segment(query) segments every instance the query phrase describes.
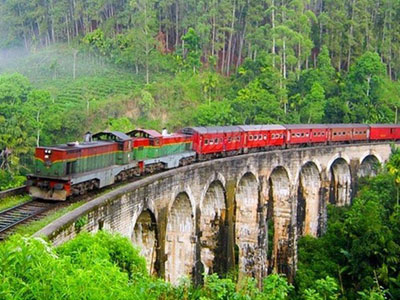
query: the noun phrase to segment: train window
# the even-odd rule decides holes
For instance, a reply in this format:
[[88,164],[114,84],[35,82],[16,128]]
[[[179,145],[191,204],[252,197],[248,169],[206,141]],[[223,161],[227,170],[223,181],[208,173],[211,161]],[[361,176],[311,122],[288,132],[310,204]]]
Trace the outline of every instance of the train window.
[[219,143],[219,139],[217,137],[215,140],[215,144],[218,144]]
[[301,133],[302,138],[304,135],[304,133]]
[[231,143],[232,141],[232,137],[229,137],[228,139],[228,143]]
[[253,140],[253,136],[251,134],[249,137],[249,140]]
[[240,136],[238,136],[237,139],[237,141],[240,141]]
[[210,139],[209,143],[210,145],[214,144],[214,143],[213,139]]
[[322,132],[322,136],[326,135],[325,134],[325,132]]
[[258,140],[258,135],[255,135],[254,138],[254,140]]
[[292,133],[292,137],[295,137],[297,135],[294,133]]
[[333,133],[335,137],[337,134],[336,132]]
[[264,140],[267,140],[267,135],[264,135]]
[[305,134],[307,138],[308,136],[309,138],[309,133],[308,132]]
[[208,143],[208,139],[205,139],[204,144],[207,145]]

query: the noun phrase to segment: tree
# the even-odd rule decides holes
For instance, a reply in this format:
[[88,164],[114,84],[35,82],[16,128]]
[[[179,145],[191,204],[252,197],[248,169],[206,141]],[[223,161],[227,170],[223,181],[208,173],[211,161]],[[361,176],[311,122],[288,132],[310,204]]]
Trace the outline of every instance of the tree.
[[144,61],[146,76],[146,83],[149,84],[150,80],[150,74],[151,54],[155,51],[156,39],[155,40],[157,24],[157,19],[155,14],[156,10],[155,6],[156,0],[132,0],[130,3],[132,8],[134,9],[133,20],[133,25],[135,26],[136,40],[141,50],[138,54],[140,60]]
[[193,28],[189,28],[187,33],[182,37],[182,40],[185,41],[187,52],[185,59],[186,63],[189,67],[193,69],[193,73],[197,72],[196,71],[200,66],[200,55],[201,57],[200,48],[200,39],[196,32],[195,32]]
[[385,69],[377,53],[367,52],[362,55],[350,69],[350,71],[346,79],[346,90],[344,96],[349,103],[353,122],[375,122],[379,120],[377,108],[380,103],[379,99],[382,91],[382,85],[385,72]]
[[323,87],[317,82],[315,82],[312,87],[310,93],[306,96],[304,100],[303,109],[301,109],[301,121],[304,123],[321,123],[324,117],[325,97],[325,92]]
[[36,146],[39,147],[40,145],[40,135],[42,131],[46,124],[46,113],[48,113],[51,108],[52,100],[49,92],[42,90],[34,90],[28,94],[28,99],[24,107],[25,113],[28,117],[32,126],[36,132]]
[[193,118],[196,125],[201,126],[210,126],[214,125],[218,126],[235,124],[236,122],[234,115],[234,111],[233,111],[230,103],[227,100],[218,102],[216,101],[205,104],[200,105],[195,113]]
[[232,101],[232,106],[237,124],[255,124],[282,123],[284,118],[284,112],[280,106],[280,104],[276,97],[267,90],[263,88],[261,84],[258,80],[254,80],[245,88],[241,89],[238,93],[237,97]]

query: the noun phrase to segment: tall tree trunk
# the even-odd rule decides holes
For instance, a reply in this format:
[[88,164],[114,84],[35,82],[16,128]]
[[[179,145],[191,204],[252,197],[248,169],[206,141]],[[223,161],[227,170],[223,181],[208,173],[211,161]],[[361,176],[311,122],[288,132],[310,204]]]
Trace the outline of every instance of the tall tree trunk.
[[246,29],[246,26],[247,24],[245,20],[244,27],[243,31],[240,37],[239,48],[238,56],[236,64],[236,72],[237,72],[241,62],[242,53],[244,41]]
[[231,25],[230,29],[230,33],[229,37],[227,58],[226,69],[226,75],[229,75],[230,71],[231,59],[233,54],[232,45],[232,40],[234,32],[235,17],[236,5],[236,0],[233,0],[232,13]]
[[347,71],[349,71],[351,62],[351,58],[353,39],[353,32],[354,28],[353,24],[354,20],[354,4],[355,0],[352,0],[351,5],[351,20],[349,34],[349,42],[348,49],[347,66]]
[[284,35],[283,40],[283,74],[282,74],[284,79],[286,80],[287,76],[286,65],[286,38]]
[[179,37],[179,26],[178,28],[179,22],[179,2],[180,1],[176,0],[175,5],[175,49],[178,49],[179,40],[178,35]]
[[216,27],[215,12],[212,17],[212,46],[211,55],[214,56],[215,54],[215,49],[216,33]]
[[272,29],[272,63],[274,69],[275,67],[275,63],[276,47],[275,32],[275,0],[272,0],[272,13],[271,17]]
[[[37,128],[36,141],[36,146],[39,147],[40,145],[40,128]],[[36,120],[37,124],[40,124],[40,110],[37,111]]]
[[223,74],[225,70],[225,52],[226,54],[225,47],[226,49],[225,40],[225,34],[224,34],[222,42],[222,57],[221,72]]
[[76,61],[78,50],[74,50],[73,55],[73,78],[75,81],[76,77]]
[[67,14],[65,18],[66,22],[66,27],[67,41],[68,46],[70,43],[70,36],[69,27],[68,20],[68,16]]
[[299,40],[298,49],[298,67],[297,65],[298,70],[297,79],[299,79],[301,70],[301,54],[302,56],[301,47],[301,43]]

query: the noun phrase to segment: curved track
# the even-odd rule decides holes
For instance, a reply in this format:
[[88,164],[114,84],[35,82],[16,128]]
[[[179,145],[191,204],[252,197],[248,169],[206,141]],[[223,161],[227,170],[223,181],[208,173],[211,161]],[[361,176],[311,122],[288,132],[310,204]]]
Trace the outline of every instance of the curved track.
[[0,212],[0,240],[3,240],[7,235],[11,233],[12,229],[17,225],[29,220],[55,207],[57,203],[32,200],[7,209]]

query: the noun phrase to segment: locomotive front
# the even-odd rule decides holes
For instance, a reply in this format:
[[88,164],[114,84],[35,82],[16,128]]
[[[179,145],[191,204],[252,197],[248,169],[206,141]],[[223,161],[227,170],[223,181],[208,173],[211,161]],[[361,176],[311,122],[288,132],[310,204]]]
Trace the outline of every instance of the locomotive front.
[[69,175],[73,173],[73,164],[66,159],[67,153],[66,149],[61,149],[54,147],[38,147],[35,152],[34,163],[35,167],[34,174],[28,175],[27,185],[29,193],[32,197],[50,200],[66,200],[71,193],[70,184],[70,179]]

